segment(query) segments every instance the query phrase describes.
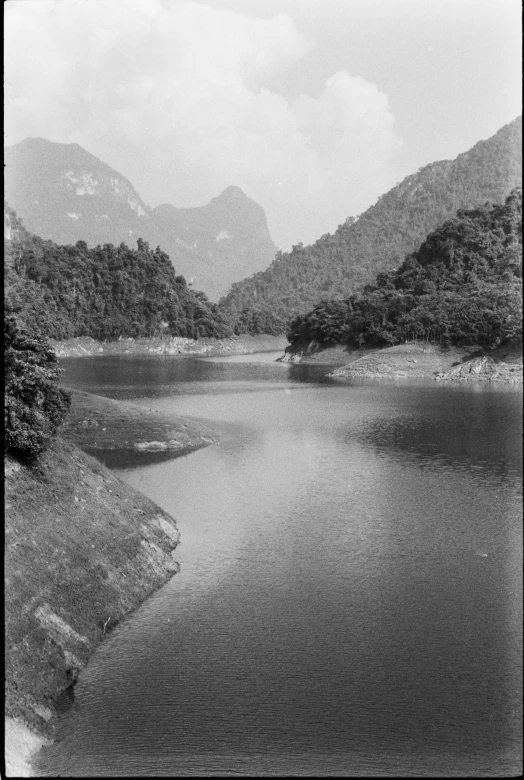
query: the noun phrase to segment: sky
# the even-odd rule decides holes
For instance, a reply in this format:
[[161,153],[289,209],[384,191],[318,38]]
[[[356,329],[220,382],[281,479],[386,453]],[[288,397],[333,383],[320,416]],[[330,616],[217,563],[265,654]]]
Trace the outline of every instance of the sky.
[[33,136],[63,143],[77,143],[128,178],[149,207],[168,202],[178,207],[202,206],[233,183],[264,208],[273,241],[285,252],[300,241],[306,244],[333,230],[349,216],[357,216],[403,178],[435,160],[452,159],[494,133],[521,113],[521,8],[519,0],[8,0],[4,6],[5,140],[7,146]]

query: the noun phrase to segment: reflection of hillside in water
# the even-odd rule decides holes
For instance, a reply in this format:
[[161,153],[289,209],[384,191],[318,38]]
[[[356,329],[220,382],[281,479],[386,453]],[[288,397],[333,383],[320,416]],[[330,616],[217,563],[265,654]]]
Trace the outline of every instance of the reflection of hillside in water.
[[59,367],[65,370],[62,379],[63,385],[122,400],[136,398],[159,398],[167,395],[206,394],[241,392],[259,392],[263,390],[272,390],[283,383],[318,383],[335,385],[334,381],[325,376],[333,367],[324,365],[314,366],[275,363],[275,357],[270,363],[264,354],[217,359],[194,356],[103,355],[86,358],[62,358]]
[[[522,474],[521,436],[515,434],[522,431],[522,395],[520,391],[509,389],[478,388],[477,392],[472,387],[434,388],[439,395],[438,400],[430,393],[417,393],[417,387],[408,389],[408,397],[413,403],[404,413],[367,419],[357,431],[350,431],[349,436],[388,454],[395,454],[404,457],[410,453],[415,463],[424,468],[431,468],[437,460],[441,465],[447,461],[452,468],[464,468],[474,471],[479,471],[482,478],[491,475],[514,481]],[[498,435],[491,435],[495,429]],[[474,415],[470,414],[473,405]]]

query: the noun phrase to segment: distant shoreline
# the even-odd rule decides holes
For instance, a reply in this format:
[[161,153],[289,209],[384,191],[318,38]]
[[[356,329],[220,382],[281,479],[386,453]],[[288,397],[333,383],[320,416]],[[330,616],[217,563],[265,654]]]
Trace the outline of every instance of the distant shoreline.
[[479,381],[512,384],[523,384],[522,344],[504,345],[489,352],[483,352],[474,346],[445,348],[421,341],[408,343],[384,348],[351,350],[341,345],[324,347],[312,342],[293,351],[289,350],[280,360],[284,362],[335,365],[340,366],[330,373],[331,377],[342,379],[432,379],[440,381]]
[[289,344],[285,336],[261,335],[257,336],[244,335],[223,339],[202,338],[198,340],[180,337],[150,338],[123,338],[113,341],[98,341],[89,337],[82,337],[65,340],[49,340],[52,348],[58,357],[84,357],[111,354],[133,354],[176,355],[193,354],[223,356],[239,354],[251,354],[259,352],[284,351]]

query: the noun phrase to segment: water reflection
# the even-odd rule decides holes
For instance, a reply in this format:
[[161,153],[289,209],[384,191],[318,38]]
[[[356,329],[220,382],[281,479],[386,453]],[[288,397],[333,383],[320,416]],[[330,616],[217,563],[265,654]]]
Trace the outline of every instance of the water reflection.
[[62,384],[113,398],[127,399],[140,397],[152,398],[186,394],[204,394],[259,391],[265,389],[269,390],[282,383],[294,383],[297,387],[307,382],[336,386],[335,381],[326,376],[332,367],[276,363],[274,359],[282,353],[270,353],[261,360],[256,356],[238,356],[222,359],[179,355],[173,356],[124,355],[96,356],[85,359],[77,358],[62,358],[58,364],[63,371]]
[[[351,426],[344,432],[348,440],[355,437],[363,443],[375,447],[378,451],[403,457],[410,456],[418,467],[467,468],[481,479],[492,474],[497,480],[510,481],[518,487],[522,473],[522,405],[520,392],[470,392],[469,388],[453,389],[439,387],[420,394],[416,388],[405,388],[401,407],[397,407],[394,414],[384,414],[367,421],[356,429]],[[491,435],[496,428],[497,436]]]
[[217,424],[238,426],[217,445],[176,461],[124,472],[123,477],[177,518],[181,532],[180,573],[113,634],[81,677],[62,743],[51,748],[41,766],[49,773],[116,775],[304,774],[397,776],[501,774],[518,766],[521,740],[520,689],[522,527],[518,479],[520,460],[514,441],[519,394],[459,391],[433,385],[323,384],[324,367],[255,365],[251,361],[179,360],[155,369],[152,361],[117,362],[115,384],[106,370],[99,378],[116,393],[140,390],[164,371],[173,372],[176,393],[142,400],[158,410],[207,417]]

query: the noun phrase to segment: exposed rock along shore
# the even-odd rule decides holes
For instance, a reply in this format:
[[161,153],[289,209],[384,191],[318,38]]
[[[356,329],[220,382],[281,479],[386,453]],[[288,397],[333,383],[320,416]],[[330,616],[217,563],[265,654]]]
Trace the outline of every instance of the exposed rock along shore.
[[278,362],[289,363],[310,363],[321,364],[342,365],[350,360],[353,354],[362,355],[366,353],[362,350],[358,352],[352,352],[346,347],[341,345],[327,346],[322,345],[318,342],[313,340],[302,347],[293,351],[288,343],[285,353],[278,360]]
[[57,708],[72,700],[76,678],[99,643],[109,631],[179,570],[174,554],[180,537],[174,519],[77,446],[96,452],[99,457],[118,448],[131,452],[135,461],[159,451],[162,457],[173,457],[217,441],[215,433],[195,420],[165,416],[128,404],[74,391],[70,420],[39,461],[31,465],[5,455],[5,504],[6,730],[5,757],[8,776],[32,776],[31,758],[54,734]]
[[455,347],[444,348],[423,342],[414,342],[380,349],[351,351],[340,345],[325,348],[313,342],[298,350],[287,352],[280,360],[284,362],[299,362],[338,365],[328,376],[343,379],[382,379],[409,378],[418,379],[429,378],[441,381],[473,381],[502,382],[510,384],[521,384],[523,380],[522,349],[521,344],[505,345],[487,354],[479,355],[479,348],[474,346],[461,348]]
[[50,340],[50,344],[58,357],[82,357],[109,354],[140,354],[163,355],[181,355],[188,354],[224,356],[239,354],[252,354],[257,352],[278,351],[285,349],[288,344],[287,339],[283,336],[273,336],[269,335],[257,336],[244,335],[227,339],[218,339],[204,338],[197,340],[181,337],[124,339],[108,342],[101,342],[89,337],[83,337],[60,341],[56,340]]
[[510,363],[500,360],[496,360],[488,355],[481,357],[472,359],[461,365],[453,368],[449,371],[440,373],[435,376],[435,379],[441,381],[477,381],[500,382],[515,384],[522,384],[523,380],[523,368],[522,359],[520,363]]

